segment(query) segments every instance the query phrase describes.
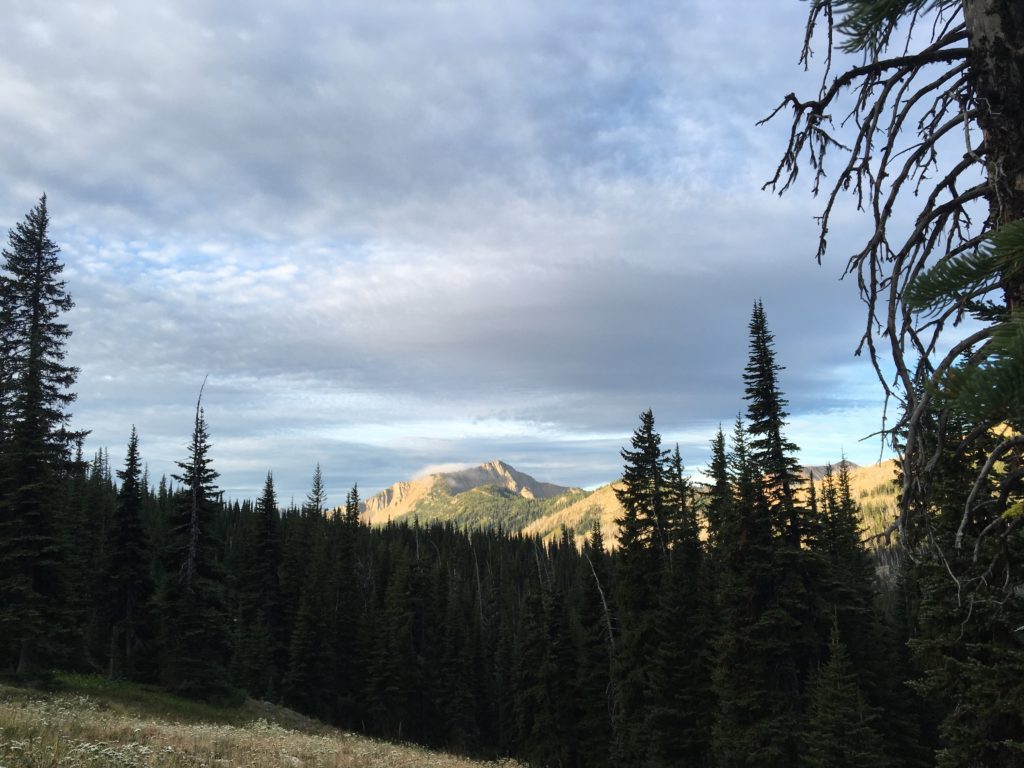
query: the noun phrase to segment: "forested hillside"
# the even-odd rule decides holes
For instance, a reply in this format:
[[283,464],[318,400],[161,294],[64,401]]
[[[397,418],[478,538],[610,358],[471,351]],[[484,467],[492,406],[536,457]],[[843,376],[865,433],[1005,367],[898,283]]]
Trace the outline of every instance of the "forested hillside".
[[[926,752],[930,713],[904,684],[912,669],[900,660],[911,595],[905,582],[879,583],[860,528],[847,465],[827,470],[820,492],[810,493],[784,431],[787,415],[771,333],[760,301],[751,315],[749,361],[743,373],[748,415],[712,440],[711,487],[697,494],[687,481],[680,452],[662,448],[652,412],[644,411],[630,445],[622,449],[623,479],[616,487],[618,546],[608,553],[600,521],[594,521],[581,548],[568,528],[553,542],[497,526],[461,531],[453,521],[365,526],[354,487],[342,509],[327,513],[321,472],[315,469],[305,502],[281,508],[270,474],[258,500],[225,500],[219,491],[208,422],[199,400],[178,474],[155,483],[144,475],[140,435],[130,433],[124,466],[112,470],[103,451],[87,462],[75,452],[79,437],[64,429],[76,371],[61,364],[68,328],[55,321],[70,302],[59,280],[58,248],[48,241],[45,199],[12,234],[3,293],[6,343],[29,353],[5,382],[3,543],[5,668],[21,681],[46,681],[54,668],[107,673],[111,678],[157,683],[174,693],[224,703],[250,697],[278,702],[332,724],[472,755],[513,756],[535,765],[734,765],[756,753],[760,765],[790,766],[835,742],[837,722],[857,724],[844,730],[845,750],[865,764],[912,764]],[[497,500],[501,490],[463,492]]]

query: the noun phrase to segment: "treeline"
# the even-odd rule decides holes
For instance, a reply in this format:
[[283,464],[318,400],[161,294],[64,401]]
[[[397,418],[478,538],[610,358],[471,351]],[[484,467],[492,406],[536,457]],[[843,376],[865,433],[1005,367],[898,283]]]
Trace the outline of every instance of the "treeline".
[[[826,474],[819,497],[803,480],[784,430],[787,416],[772,339],[760,302],[750,318],[750,358],[744,373],[746,411],[729,432],[714,436],[707,486],[690,485],[678,450],[664,450],[650,410],[625,448],[619,546],[609,554],[598,526],[579,550],[570,530],[554,543],[501,531],[461,531],[450,525],[361,526],[355,487],[340,510],[327,510],[319,467],[303,504],[281,509],[269,474],[259,500],[226,502],[217,488],[205,415],[197,403],[190,441],[173,477],[151,482],[133,429],[123,467],[112,470],[103,451],[87,463],[81,455],[81,435],[67,428],[76,371],[62,363],[68,330],[57,318],[69,307],[43,199],[11,236],[0,284],[0,407],[0,649],[3,669],[23,680],[44,680],[52,668],[90,670],[212,700],[268,699],[344,727],[476,755],[512,755],[539,766],[834,766],[1015,765],[1022,739],[1021,606],[980,600],[948,577],[952,566],[931,545],[955,537],[976,457],[938,452],[935,463],[945,479],[933,501],[935,513],[906,530],[895,569],[881,582],[872,555],[864,546],[845,464]],[[1020,537],[999,542],[1016,555]]]

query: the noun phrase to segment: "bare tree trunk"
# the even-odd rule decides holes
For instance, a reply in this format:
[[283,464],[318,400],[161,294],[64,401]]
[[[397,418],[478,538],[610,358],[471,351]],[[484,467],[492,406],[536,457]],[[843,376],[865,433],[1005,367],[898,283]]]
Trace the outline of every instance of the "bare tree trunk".
[[[990,208],[990,221],[994,228],[1024,217],[1024,3],[1019,0],[964,0],[964,14],[968,35],[972,83],[975,89],[978,112],[978,123],[983,133]],[[1019,276],[1003,285],[1008,306],[1012,309],[1024,306],[1024,276]]]

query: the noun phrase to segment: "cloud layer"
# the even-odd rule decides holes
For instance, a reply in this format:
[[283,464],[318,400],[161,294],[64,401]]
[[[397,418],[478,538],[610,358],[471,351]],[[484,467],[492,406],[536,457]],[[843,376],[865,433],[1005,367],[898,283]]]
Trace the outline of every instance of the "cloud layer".
[[338,501],[353,481],[370,491],[433,465],[503,459],[546,480],[589,486],[613,477],[639,411],[652,406],[667,440],[680,440],[688,465],[702,464],[712,431],[740,411],[747,319],[753,300],[763,298],[786,370],[783,380],[810,461],[825,461],[876,427],[877,399],[864,366],[850,360],[862,320],[853,285],[838,283],[839,267],[814,267],[814,205],[804,197],[780,200],[759,191],[782,145],[781,125],[757,129],[752,125],[805,76],[794,66],[804,10],[754,2],[654,2],[634,9],[615,2],[402,2],[367,5],[255,2],[243,7],[222,2],[15,4],[0,62],[0,158],[10,183],[0,190],[0,221],[13,225],[46,190],[73,297],[71,357],[81,368],[76,419],[116,460],[134,422],[153,475],[169,472],[182,457],[198,386],[209,373],[205,404],[224,486],[230,495],[251,495],[271,468],[284,497],[301,497],[318,460]]

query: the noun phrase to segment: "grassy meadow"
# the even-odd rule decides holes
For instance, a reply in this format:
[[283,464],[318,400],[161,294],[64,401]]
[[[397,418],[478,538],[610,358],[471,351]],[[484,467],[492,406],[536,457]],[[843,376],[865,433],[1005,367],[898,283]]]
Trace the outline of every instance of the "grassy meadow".
[[487,765],[515,768],[516,762],[486,763],[429,751],[415,746],[391,744],[331,728],[285,709],[250,700],[239,708],[221,708],[176,697],[153,688],[114,682],[93,676],[60,675],[52,693],[0,684],[0,768],[96,767],[223,768],[245,767],[264,768],[319,766],[338,768],[480,768]]

